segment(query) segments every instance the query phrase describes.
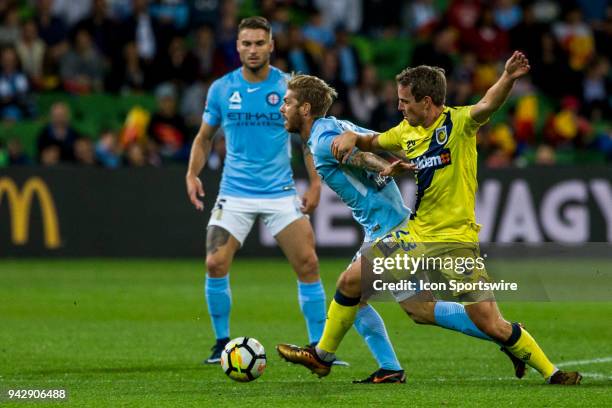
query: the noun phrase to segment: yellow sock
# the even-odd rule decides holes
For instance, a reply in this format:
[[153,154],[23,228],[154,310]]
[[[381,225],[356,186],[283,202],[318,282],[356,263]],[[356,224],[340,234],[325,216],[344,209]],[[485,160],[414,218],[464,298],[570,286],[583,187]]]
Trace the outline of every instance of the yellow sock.
[[359,306],[358,303],[354,305],[346,306],[340,304],[333,298],[329,307],[327,318],[322,336],[317,346],[317,348],[329,353],[335,353],[344,336],[354,323]]
[[[556,368],[550,361],[539,346],[533,337],[523,328],[521,328],[520,336],[516,342],[511,346],[505,346],[509,351],[518,358],[526,362],[530,366],[537,370],[546,379],[550,377],[555,372]],[[518,326],[516,323],[514,325]]]

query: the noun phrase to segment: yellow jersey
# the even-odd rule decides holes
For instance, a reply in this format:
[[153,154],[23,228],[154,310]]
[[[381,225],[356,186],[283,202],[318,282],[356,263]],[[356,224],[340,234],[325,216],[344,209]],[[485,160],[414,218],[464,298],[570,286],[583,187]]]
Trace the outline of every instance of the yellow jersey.
[[478,242],[478,232],[480,228],[475,219],[475,195],[477,188],[477,162],[476,133],[481,124],[470,117],[471,105],[461,107],[445,107],[439,118],[429,128],[413,127],[405,119],[397,126],[379,135],[378,142],[384,150],[403,150],[407,156],[418,168],[415,174],[417,185],[417,196],[410,225],[422,242]]

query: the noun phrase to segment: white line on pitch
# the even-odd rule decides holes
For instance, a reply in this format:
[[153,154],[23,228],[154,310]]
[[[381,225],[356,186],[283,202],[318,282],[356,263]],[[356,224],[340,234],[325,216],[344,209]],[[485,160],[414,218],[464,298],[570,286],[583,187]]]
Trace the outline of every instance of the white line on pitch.
[[562,362],[558,364],[555,365],[558,367],[562,367],[576,365],[585,365],[603,363],[612,362],[612,355],[611,357],[607,357],[591,359],[582,360],[578,360]]

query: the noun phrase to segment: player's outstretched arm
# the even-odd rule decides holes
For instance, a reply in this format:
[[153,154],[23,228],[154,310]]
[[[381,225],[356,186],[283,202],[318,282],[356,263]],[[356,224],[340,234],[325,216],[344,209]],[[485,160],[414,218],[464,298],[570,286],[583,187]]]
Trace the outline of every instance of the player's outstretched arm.
[[529,62],[526,56],[521,52],[515,51],[511,57],[506,62],[504,71],[496,83],[489,89],[481,100],[471,108],[470,115],[477,123],[482,123],[488,120],[492,114],[500,108],[507,98],[516,80],[530,71],[530,67]]
[[316,170],[311,150],[305,143],[302,144],[303,150],[304,161],[308,174],[310,184],[308,190],[303,194],[301,211],[306,214],[312,214],[319,203],[321,190],[321,180]]
[[355,147],[364,152],[371,152],[380,150],[380,146],[378,143],[378,134],[362,134],[351,131],[346,131],[336,137],[332,143],[332,153],[337,160],[345,164]]
[[204,167],[207,161],[212,145],[212,140],[218,127],[209,126],[206,122],[203,122],[195,138],[191,148],[190,156],[186,178],[187,193],[190,200],[197,210],[203,210],[203,203],[198,197],[204,197],[205,194],[202,183],[198,176]]

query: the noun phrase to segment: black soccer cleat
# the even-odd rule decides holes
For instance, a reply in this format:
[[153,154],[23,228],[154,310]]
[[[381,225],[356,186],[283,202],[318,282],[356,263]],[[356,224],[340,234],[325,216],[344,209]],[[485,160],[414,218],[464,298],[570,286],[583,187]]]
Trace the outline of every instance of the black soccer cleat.
[[219,364],[221,359],[221,354],[230,339],[228,338],[224,338],[220,339],[217,339],[216,343],[211,348],[212,353],[211,353],[210,357],[203,361],[203,364]]
[[[511,361],[514,367],[515,376],[520,379],[522,379],[526,372],[526,363],[522,360],[515,356],[503,345],[499,350],[506,354]],[[519,322],[518,325],[524,330],[524,325]]]
[[499,350],[506,354],[511,361],[514,367],[514,372],[516,377],[520,379],[523,378],[526,372],[526,363],[522,360],[513,355],[507,348],[502,346]]
[[374,384],[389,383],[406,383],[406,375],[404,370],[388,370],[381,368],[372,374],[367,378],[363,380],[354,380],[353,383],[356,384],[363,384],[370,383]]

